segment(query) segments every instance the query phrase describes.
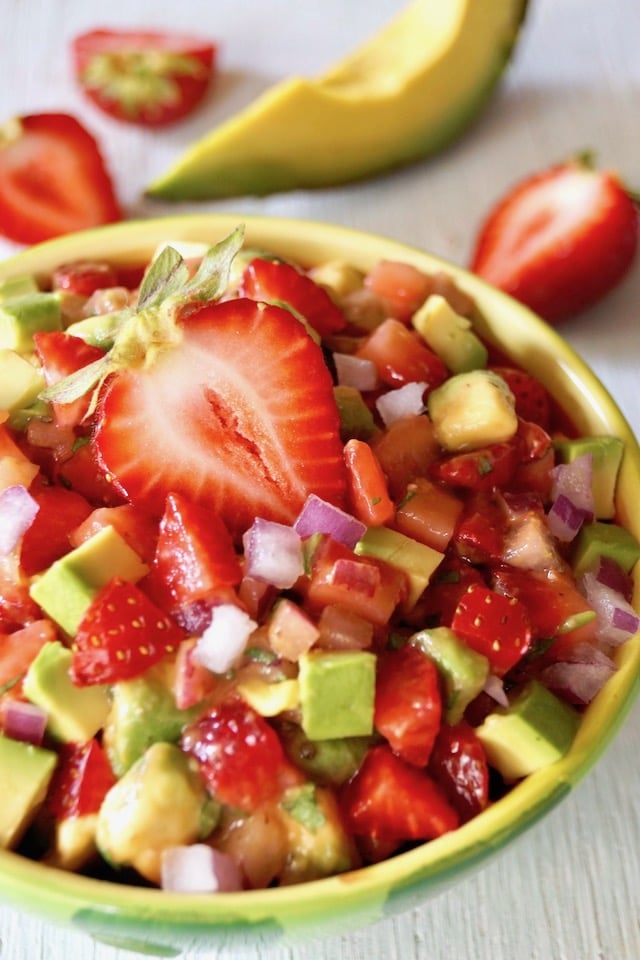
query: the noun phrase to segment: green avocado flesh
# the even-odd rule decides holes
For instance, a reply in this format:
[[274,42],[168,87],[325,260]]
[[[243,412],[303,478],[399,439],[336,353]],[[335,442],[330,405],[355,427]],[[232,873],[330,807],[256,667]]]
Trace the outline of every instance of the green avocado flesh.
[[167,200],[199,200],[329,186],[372,176],[438,152],[460,135],[489,99],[512,53],[527,10],[526,0],[415,0],[375,37],[317,80],[294,76],[269,89],[253,103],[199,140],[163,175],[148,187],[147,194]]

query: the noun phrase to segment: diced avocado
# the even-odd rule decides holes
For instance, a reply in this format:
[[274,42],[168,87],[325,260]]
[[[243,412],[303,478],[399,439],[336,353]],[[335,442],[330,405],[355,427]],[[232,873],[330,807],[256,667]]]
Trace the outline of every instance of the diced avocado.
[[37,369],[16,351],[6,348],[0,348],[0,410],[11,411],[27,406],[33,402],[44,387],[44,379]]
[[253,194],[263,195],[278,190],[329,186],[373,175],[434,153],[458,137],[487,102],[507,63],[525,14],[527,0],[421,0],[408,4],[372,38],[318,78],[289,77],[268,90],[254,102],[194,143],[146,192],[163,199],[183,201]]
[[286,791],[280,804],[280,810],[286,832],[288,853],[278,881],[283,885],[304,882],[345,872],[356,865],[356,856],[353,844],[345,829],[335,797],[329,790],[309,783],[300,787],[293,787]]
[[420,631],[412,636],[411,643],[418,647],[434,661],[443,679],[446,696],[445,711],[447,724],[454,725],[461,721],[467,706],[482,691],[490,669],[489,661],[486,657],[473,650],[448,627],[439,627]]
[[427,344],[442,360],[450,371],[455,374],[485,367],[488,359],[488,350],[472,329],[471,321],[454,310],[441,294],[432,294],[412,317],[412,324]]
[[370,735],[373,731],[376,661],[375,655],[367,651],[319,651],[306,653],[299,659],[299,688],[303,730],[310,740],[317,740]]
[[15,740],[0,734],[0,768],[2,772],[3,796],[0,805],[0,847],[4,849],[15,847],[20,841],[24,833],[35,817],[45,797],[50,780],[57,762],[57,755],[53,751]]
[[6,278],[0,282],[0,303],[28,294],[35,293],[39,290],[35,276],[31,274],[27,274]]
[[103,744],[113,771],[120,778],[145,752],[154,742],[177,742],[185,725],[195,718],[199,709],[197,705],[187,709],[177,708],[172,685],[174,668],[171,664],[162,662],[141,676],[114,684],[111,693],[111,705],[104,725]]
[[62,330],[62,316],[59,297],[54,293],[38,292],[28,293],[0,302],[0,347],[12,349],[24,353],[30,353],[33,348],[33,334],[42,331]]
[[597,519],[611,519],[615,514],[615,494],[618,475],[624,452],[624,442],[615,436],[594,436],[574,439],[560,440],[554,444],[558,461],[565,464],[570,463],[578,457],[588,453],[592,455],[594,511]]
[[378,431],[371,410],[365,403],[360,391],[352,386],[338,385],[333,388],[340,418],[340,430],[343,441],[353,438],[364,440],[369,439]]
[[315,282],[325,288],[338,300],[363,287],[364,273],[353,265],[341,260],[328,260],[310,269],[310,275]]
[[75,817],[68,817],[55,823],[53,843],[43,860],[47,865],[74,872],[80,870],[96,856],[95,836],[97,824],[97,814],[93,813]]
[[630,531],[616,524],[602,521],[583,525],[576,539],[571,559],[575,576],[580,577],[587,571],[596,567],[599,557],[606,557],[615,561],[626,573],[630,572],[640,556],[640,543]]
[[87,609],[99,590],[115,577],[135,583],[148,572],[148,568],[120,534],[111,526],[107,525],[92,537],[54,563],[38,578],[34,580],[30,588],[31,597],[67,634],[74,635]]
[[322,785],[339,785],[346,782],[358,769],[371,743],[371,737],[348,737],[340,739],[311,740],[297,723],[283,722],[278,725],[278,732],[288,757],[314,781]]
[[160,885],[162,851],[167,848],[194,843],[210,834],[218,820],[220,809],[211,799],[195,764],[176,745],[157,741],[145,753],[107,793],[100,808],[96,830],[96,844],[103,856],[114,865],[131,866],[152,883]]
[[44,644],[28,669],[23,682],[24,693],[28,700],[44,709],[48,715],[48,731],[51,736],[64,742],[87,742],[103,727],[109,711],[109,700],[108,687],[100,684],[83,687],[73,685],[69,673],[73,652],[58,641],[51,641]]
[[275,682],[271,682],[255,677],[238,684],[238,692],[256,712],[265,717],[271,717],[276,716],[285,711],[296,709],[299,704],[299,685],[297,679],[288,679]]
[[406,603],[413,607],[428,584],[432,575],[443,559],[443,554],[399,532],[386,527],[370,527],[355,547],[355,554],[376,557],[404,570],[409,578],[409,595]]
[[489,764],[509,781],[524,777],[560,759],[570,748],[580,724],[580,714],[572,707],[554,695],[535,679],[526,684],[512,699],[508,708],[500,708],[488,715],[484,721],[475,731],[485,750]]
[[432,422],[437,440],[444,449],[453,452],[476,449],[491,444],[507,441],[515,435],[518,425],[514,397],[504,380],[490,370],[480,369],[454,375],[429,393],[427,401],[428,414]]
[[123,322],[123,315],[119,310],[106,313],[97,314],[75,322],[67,327],[65,332],[82,340],[88,344],[107,350],[112,346],[116,336]]

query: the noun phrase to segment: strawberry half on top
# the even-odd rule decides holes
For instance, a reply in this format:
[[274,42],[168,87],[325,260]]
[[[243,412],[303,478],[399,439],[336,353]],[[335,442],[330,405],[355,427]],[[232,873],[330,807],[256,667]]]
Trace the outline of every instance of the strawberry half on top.
[[527,177],[507,193],[492,210],[479,231],[471,261],[471,269],[486,280],[522,302],[552,324],[560,322],[591,306],[621,282],[633,263],[638,245],[639,218],[636,202],[613,172],[594,169],[586,157],[559,164]]
[[158,516],[162,514],[167,496],[176,492],[217,512],[237,540],[257,516],[281,522],[293,522],[310,491],[340,506],[345,502],[346,478],[333,383],[321,349],[290,310],[244,298],[215,301],[225,291],[230,265],[243,240],[240,229],[208,253],[193,279],[181,257],[169,246],[154,262],[141,288],[138,311],[126,313],[113,345],[102,361],[90,365],[51,389],[51,399],[67,403],[98,384],[94,399],[96,425],[93,440],[103,469],[117,489],[131,501]]

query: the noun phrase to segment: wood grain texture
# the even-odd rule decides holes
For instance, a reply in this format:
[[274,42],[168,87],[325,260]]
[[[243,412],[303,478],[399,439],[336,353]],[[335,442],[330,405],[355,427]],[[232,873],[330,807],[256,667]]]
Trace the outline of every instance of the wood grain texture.
[[[636,190],[640,185],[640,56],[640,4],[633,0],[532,0],[530,17],[511,69],[489,109],[455,147],[429,162],[367,182],[314,193],[299,191],[279,196],[175,207],[141,199],[142,190],[190,141],[286,73],[318,73],[403,6],[402,0],[323,0],[322,4],[293,4],[288,0],[266,0],[256,5],[237,0],[193,0],[178,7],[172,0],[111,0],[107,11],[82,0],[0,0],[1,21],[12,25],[4,35],[0,65],[0,121],[16,113],[64,109],[78,114],[99,138],[129,215],[136,216],[203,210],[269,214],[337,222],[398,238],[461,264],[467,263],[474,231],[494,200],[517,178],[576,152],[592,148],[601,164],[615,167]],[[638,758],[639,703],[602,760],[560,807],[476,875],[418,909],[348,937],[272,950],[218,952],[215,960],[471,960],[638,960],[640,954],[640,765]],[[180,127],[161,135],[118,126],[86,105],[72,82],[68,60],[68,41],[75,33],[107,22],[123,25],[178,26],[183,30],[198,29],[220,41],[222,74],[203,111]],[[640,434],[639,365],[640,271],[640,266],[608,300],[562,328],[565,335],[603,380],[636,431]],[[54,960],[80,955],[85,960],[129,960],[132,955],[0,907],[0,960]],[[0,240],[0,257],[18,248]]]

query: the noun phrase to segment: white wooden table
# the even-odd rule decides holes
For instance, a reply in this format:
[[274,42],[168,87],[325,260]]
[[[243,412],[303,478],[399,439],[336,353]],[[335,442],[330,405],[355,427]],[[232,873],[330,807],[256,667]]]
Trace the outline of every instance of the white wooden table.
[[[111,0],[107,6],[81,0],[0,0],[3,36],[0,60],[0,121],[14,114],[62,109],[76,113],[100,140],[129,216],[179,212],[177,208],[140,200],[142,187],[168,166],[189,141],[286,73],[319,73],[402,7],[402,0],[325,0],[320,4],[273,0],[193,0],[180,4],[167,0]],[[457,146],[435,160],[376,180],[336,189],[179,207],[183,210],[239,211],[332,221],[396,237],[461,264],[467,263],[473,232],[493,200],[519,176],[584,149],[594,150],[601,164],[616,167],[631,186],[640,189],[640,3],[630,0],[531,0],[530,17],[514,62],[490,109]],[[636,960],[640,957],[640,764],[638,760],[639,702],[603,760],[560,807],[475,876],[418,909],[354,935],[290,949],[218,952],[218,960],[391,960]],[[119,126],[101,117],[82,100],[71,78],[67,43],[76,32],[107,24],[200,30],[221,41],[221,78],[209,106],[186,124],[160,135]],[[602,304],[565,326],[564,333],[605,382],[634,428],[640,434],[639,264],[630,279]],[[73,955],[90,960],[125,960],[131,955],[0,907],[0,960],[52,960]],[[0,241],[0,257],[13,252],[12,244]]]

